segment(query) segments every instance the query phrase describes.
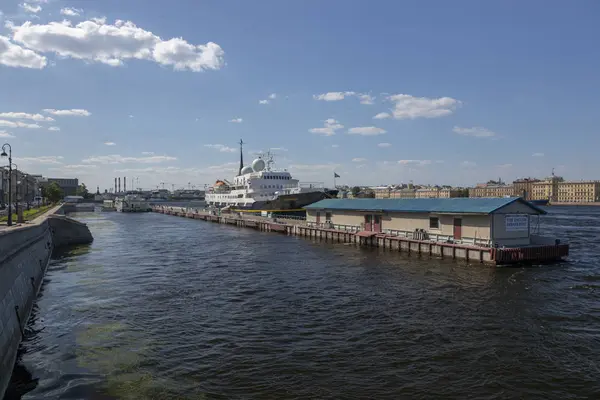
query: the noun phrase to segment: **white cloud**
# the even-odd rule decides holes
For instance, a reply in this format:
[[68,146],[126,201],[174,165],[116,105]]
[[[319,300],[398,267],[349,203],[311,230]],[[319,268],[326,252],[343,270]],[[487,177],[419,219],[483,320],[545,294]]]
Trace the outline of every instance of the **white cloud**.
[[364,162],[368,160],[365,158],[354,158],[353,157],[352,162]]
[[58,171],[78,172],[80,172],[83,170],[93,170],[98,168],[98,166],[97,165],[87,164],[69,164],[67,165],[62,165],[59,167],[48,168],[51,170]]
[[322,128],[313,128],[309,129],[310,134],[311,133],[320,134],[326,136],[330,136],[335,135],[336,131],[343,128],[345,126],[341,125],[336,119],[330,118],[324,121],[324,127]]
[[181,38],[163,39],[151,32],[140,28],[130,21],[116,20],[114,24],[107,24],[105,19],[97,18],[81,22],[74,26],[69,21],[34,24],[29,20],[20,26],[8,25],[13,33],[13,40],[32,50],[43,53],[53,53],[63,57],[99,62],[112,66],[120,66],[127,60],[133,59],[153,61],[164,66],[172,66],[174,70],[189,70],[197,72],[209,69],[220,69],[224,64],[224,52],[218,44],[211,42],[201,45],[193,45]]
[[146,156],[150,155],[154,155],[156,153],[152,152],[147,152],[148,151],[140,153],[143,155],[148,155]]
[[41,128],[41,126],[37,124],[33,124],[25,123],[19,121],[0,120],[0,127],[19,128],[24,128],[37,129]]
[[396,119],[434,118],[450,115],[462,103],[458,100],[448,97],[435,98],[417,97],[405,94],[397,94],[388,97],[388,99],[396,104],[393,110],[393,117]]
[[4,130],[0,130],[0,138],[13,138],[16,136],[14,136],[10,133]]
[[128,115],[129,118],[134,118],[134,115],[130,115],[132,114]]
[[53,127],[49,127],[48,130],[51,131],[60,131],[60,128],[55,126],[51,126]]
[[229,122],[234,123],[242,123],[243,121],[243,119],[241,118],[234,118],[230,120],[229,121]]
[[385,148],[393,146],[390,144],[392,143],[388,143],[384,142],[385,143],[379,143],[377,146],[381,148]]
[[399,160],[397,163],[401,165],[420,166],[430,165],[432,164],[432,160]]
[[343,92],[329,92],[317,95],[313,95],[313,99],[317,100],[326,101],[339,101],[343,100],[348,97],[357,97],[360,101],[361,104],[369,105],[374,104],[374,97],[369,94],[365,93],[359,93],[352,91],[347,91]]
[[219,173],[224,172],[230,172],[237,171],[239,168],[239,163],[235,162],[229,162],[224,164],[218,165],[209,166],[207,169],[213,171],[218,171]]
[[268,150],[277,151],[287,152],[288,150],[287,148],[283,147],[273,147]]
[[276,93],[272,93],[267,97],[272,100],[276,98],[277,97]]
[[38,5],[32,5],[27,3],[23,3],[18,6],[22,8],[26,11],[32,13],[37,13],[41,11],[42,9],[42,7]]
[[511,168],[514,165],[510,163],[506,163],[508,164],[504,164],[498,165],[498,168],[505,169]]
[[58,116],[90,116],[91,114],[90,112],[84,109],[68,109],[64,110],[50,109],[44,109],[43,111],[50,114]]
[[532,156],[535,157],[544,157],[545,154],[544,153],[536,152],[538,153],[533,153]]
[[368,94],[358,94],[359,99],[361,104],[370,105],[374,104],[374,99],[376,98]]
[[481,138],[486,137],[492,137],[496,135],[495,132],[489,130],[485,128],[481,127],[462,128],[462,127],[455,126],[452,131],[463,136],[468,136]]
[[304,171],[315,172],[325,170],[332,170],[339,167],[341,165],[337,164],[291,164],[289,167],[290,169],[300,171]]
[[269,104],[269,100],[259,100],[259,104],[265,105],[263,104]]
[[131,173],[141,175],[147,175],[156,177],[158,175],[176,175],[178,178],[184,175],[193,177],[197,177],[199,175],[206,174],[206,170],[198,168],[183,168],[172,166],[166,166],[162,167],[131,168],[116,169],[112,172],[119,173]]
[[19,119],[29,119],[35,121],[54,121],[54,119],[50,117],[46,117],[40,114],[33,114],[22,112],[3,112],[5,113],[0,113],[0,118]]
[[215,149],[221,152],[236,152],[236,149],[234,148],[228,147],[224,145],[220,144],[206,144],[203,146]]
[[330,92],[322,94],[317,95],[313,95],[314,100],[331,101],[338,101],[342,100],[347,96],[351,96],[355,94],[356,93],[351,91],[348,91],[344,92]]
[[22,162],[22,163],[41,164],[61,164],[64,157],[60,156],[39,156],[37,157],[25,157],[17,158],[15,159],[17,163]]
[[379,113],[372,118],[377,119],[386,119],[391,117],[392,116],[388,113],[386,112],[382,112],[380,113]]
[[176,160],[176,157],[166,156],[157,156],[135,157],[124,157],[120,155],[106,155],[104,156],[95,156],[82,160],[83,163],[110,164],[133,163],[160,163],[162,162]]
[[60,10],[60,14],[67,16],[80,16],[80,14],[84,11],[81,9],[66,7],[67,8],[63,8]]
[[478,165],[474,162],[470,161],[464,161],[460,163],[460,166],[466,168],[473,168],[477,166]]
[[108,141],[103,143],[105,144],[104,145],[110,146],[114,146],[117,144],[114,142]]
[[17,67],[37,69],[42,69],[47,65],[47,61],[46,57],[40,55],[29,49],[27,49],[11,42],[6,36],[0,36],[0,64],[12,67]]
[[357,127],[351,128],[348,130],[348,134],[359,135],[367,136],[371,136],[383,134],[387,133],[384,129],[372,126],[368,127]]
[[341,147],[337,144],[332,144],[331,147],[334,148],[338,148]]

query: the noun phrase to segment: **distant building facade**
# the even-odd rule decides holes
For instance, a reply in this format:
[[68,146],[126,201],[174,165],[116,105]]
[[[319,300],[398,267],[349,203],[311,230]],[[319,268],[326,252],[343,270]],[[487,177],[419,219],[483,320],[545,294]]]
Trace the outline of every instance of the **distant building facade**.
[[522,179],[518,179],[513,182],[514,191],[514,195],[522,198],[529,201],[534,199],[533,194],[533,185],[541,181],[539,179],[527,178]]
[[412,199],[416,198],[416,190],[413,188],[403,188],[405,189],[400,189],[394,190],[390,192],[390,198],[394,198],[399,199],[397,198],[408,199]]
[[46,178],[43,182],[43,186],[48,186],[53,183],[56,183],[63,191],[65,196],[72,196],[76,195],[79,184],[78,178]]
[[496,185],[480,184],[473,188],[469,188],[469,197],[476,198],[480,198],[484,197],[488,198],[507,197],[513,197],[515,192],[514,186],[510,185]]
[[559,185],[563,180],[561,177],[553,176],[544,180],[533,183],[532,188],[532,196],[531,200],[548,200],[551,202],[558,202],[558,191]]
[[573,203],[600,202],[600,181],[565,181],[558,184],[557,202]]

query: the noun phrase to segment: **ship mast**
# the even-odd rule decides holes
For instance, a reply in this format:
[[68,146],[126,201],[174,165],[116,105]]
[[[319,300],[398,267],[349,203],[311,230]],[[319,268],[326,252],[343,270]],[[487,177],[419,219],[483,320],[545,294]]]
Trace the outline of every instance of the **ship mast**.
[[241,175],[241,172],[243,168],[243,145],[244,143],[242,139],[241,138],[239,143],[240,147],[240,164],[239,169],[238,176]]

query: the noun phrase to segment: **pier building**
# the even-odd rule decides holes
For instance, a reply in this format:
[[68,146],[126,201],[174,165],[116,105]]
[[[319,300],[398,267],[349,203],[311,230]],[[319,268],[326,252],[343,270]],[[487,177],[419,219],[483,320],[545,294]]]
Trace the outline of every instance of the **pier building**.
[[509,247],[545,244],[544,239],[538,236],[539,215],[546,214],[545,211],[518,197],[509,198],[469,198],[375,199],[326,199],[307,206],[306,221],[316,226],[352,228],[357,231],[380,233],[429,240],[495,247]]

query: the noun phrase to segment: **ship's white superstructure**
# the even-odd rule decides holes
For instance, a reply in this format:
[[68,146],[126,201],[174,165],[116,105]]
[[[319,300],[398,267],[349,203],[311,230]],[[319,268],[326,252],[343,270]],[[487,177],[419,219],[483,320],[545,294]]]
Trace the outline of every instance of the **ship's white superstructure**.
[[264,160],[261,156],[254,160],[251,165],[240,168],[239,173],[232,181],[219,180],[206,192],[205,199],[209,205],[220,207],[229,206],[233,208],[256,208],[261,204],[275,201],[283,196],[296,195],[315,192],[324,193],[324,187],[322,183],[301,183],[286,170],[272,170],[273,158],[269,152]]

